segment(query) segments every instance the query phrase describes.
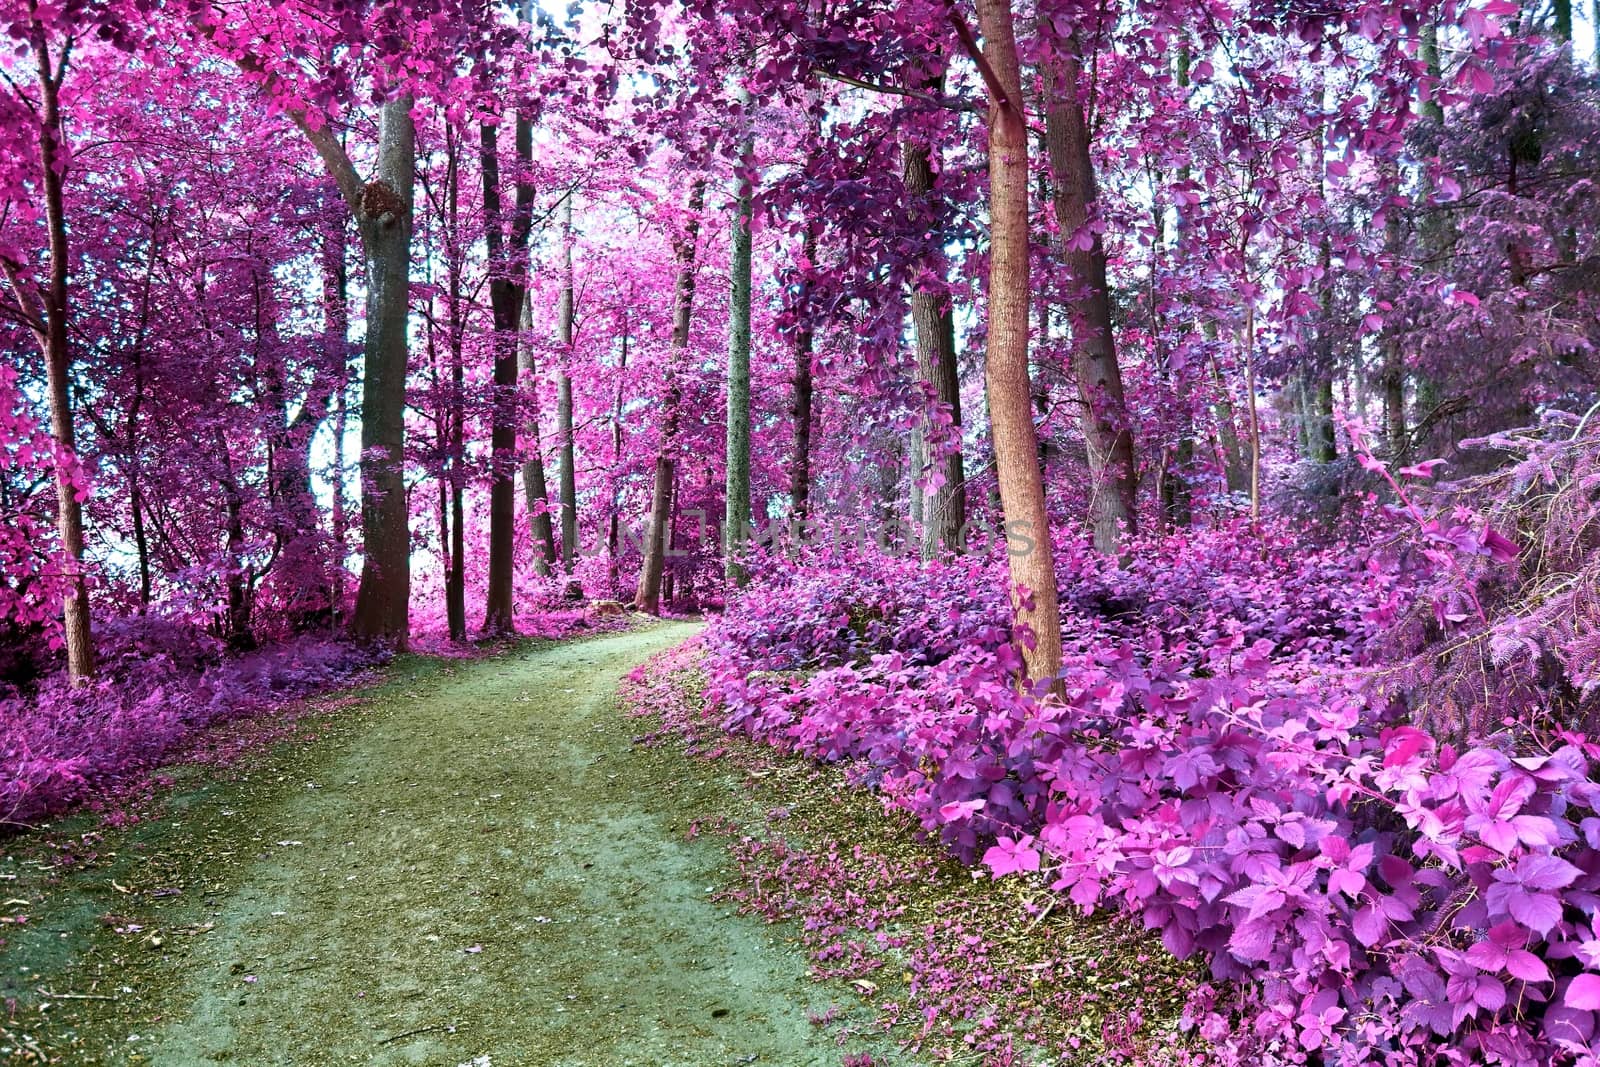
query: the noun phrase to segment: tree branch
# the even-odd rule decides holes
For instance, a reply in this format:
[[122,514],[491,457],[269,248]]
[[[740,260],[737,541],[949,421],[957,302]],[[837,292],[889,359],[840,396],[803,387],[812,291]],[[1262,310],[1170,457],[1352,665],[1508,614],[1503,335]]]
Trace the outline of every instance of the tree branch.
[[984,56],[970,28],[956,7],[954,0],[946,0],[948,17],[964,49],[978,68],[992,99],[1002,108],[1012,108],[1021,119],[1023,112],[1018,102],[1013,100]]

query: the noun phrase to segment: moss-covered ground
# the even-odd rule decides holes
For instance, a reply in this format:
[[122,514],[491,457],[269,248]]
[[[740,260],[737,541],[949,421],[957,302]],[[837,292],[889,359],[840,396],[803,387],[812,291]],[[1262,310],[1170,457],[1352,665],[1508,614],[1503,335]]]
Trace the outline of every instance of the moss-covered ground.
[[729,1064],[838,1065],[842,1050],[807,1015],[825,1009],[828,991],[807,980],[807,962],[782,929],[739,917],[713,898],[726,856],[716,841],[689,833],[693,820],[728,808],[741,788],[730,769],[631,744],[637,725],[615,711],[619,680],[635,664],[693,632],[683,623],[465,661],[404,658],[379,686],[311,708],[292,737],[224,768],[179,766],[146,820],[116,831],[85,815],[0,845],[0,913],[28,918],[0,928],[1,1063],[249,1065],[393,1064],[590,1067]]

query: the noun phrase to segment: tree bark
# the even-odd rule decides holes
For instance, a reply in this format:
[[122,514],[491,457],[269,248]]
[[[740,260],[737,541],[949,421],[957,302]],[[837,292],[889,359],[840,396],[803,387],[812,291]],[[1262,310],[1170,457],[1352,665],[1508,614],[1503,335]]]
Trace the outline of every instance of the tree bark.
[[[753,142],[748,133],[742,144],[735,174],[735,197],[730,264],[730,302],[727,385],[725,518],[723,532],[726,581],[730,587],[742,587],[749,578],[742,556],[748,539],[751,517],[750,456],[750,370],[752,266],[752,183],[746,168],[752,165]],[[748,94],[741,91],[741,100],[747,112],[750,105]]]
[[[71,313],[69,284],[70,250],[64,198],[64,121],[58,104],[69,60],[64,51],[58,66],[53,65],[43,25],[33,23],[33,41],[41,107],[38,133],[41,184],[44,197],[50,256],[49,277],[42,296],[44,314],[36,332],[46,367],[47,393],[53,439],[64,454],[76,456],[75,428],[70,387],[72,360],[67,322]],[[82,508],[73,476],[76,463],[56,462],[54,471],[57,502],[57,529],[66,563],[66,588],[63,604],[63,629],[69,681],[72,686],[84,684],[96,674],[89,597],[84,572],[84,532]],[[8,271],[23,307],[30,303],[16,274]]]
[[[961,441],[962,418],[952,302],[947,291],[913,285],[910,302],[919,378],[932,387],[937,404],[950,415],[954,440],[947,443],[937,463],[938,486],[929,494],[922,489],[925,465],[933,462],[927,433],[919,429],[914,442],[913,470],[914,520],[921,528],[921,556],[929,560],[943,553],[958,554],[964,551],[965,481]],[[907,140],[902,147],[903,176],[908,196],[932,206],[936,184],[929,146]],[[927,269],[943,278],[945,267],[943,253],[935,249],[929,253]]]
[[978,16],[984,44],[981,56],[989,89],[988,133],[990,248],[988,328],[985,374],[999,491],[1006,525],[1015,628],[1021,641],[1028,679],[1054,681],[1061,669],[1061,635],[1051,537],[1032,417],[1028,362],[1029,326],[1029,238],[1028,133],[1021,107],[1021,79],[1010,0],[978,0]]
[[409,94],[384,103],[381,111],[377,179],[361,188],[357,215],[367,261],[367,326],[362,404],[361,509],[364,559],[351,629],[356,637],[391,639],[403,647],[408,635],[410,538],[404,473],[405,391],[408,361],[409,273],[415,167],[415,134]]
[[532,406],[524,427],[528,442],[522,470],[525,508],[534,545],[533,562],[535,573],[540,577],[548,577],[555,567],[557,555],[541,441],[536,353],[527,336],[532,330],[531,303],[525,300],[523,305],[521,330],[518,352],[518,373]]
[[324,230],[322,249],[323,268],[324,356],[334,373],[333,411],[332,516],[331,614],[335,623],[341,622],[345,609],[345,595],[347,548],[346,477],[344,449],[347,430],[349,370],[348,335],[348,276],[346,257],[344,216],[341,211],[336,223]]
[[446,128],[446,203],[444,264],[446,268],[447,350],[449,361],[449,384],[438,412],[445,464],[440,489],[447,492],[449,509],[448,544],[441,538],[441,547],[446,553],[447,566],[445,588],[448,633],[452,641],[463,642],[467,639],[464,544],[465,439],[465,396],[464,345],[466,325],[463,278],[465,252],[459,220],[459,141],[452,125]]
[[1091,523],[1096,550],[1114,553],[1122,536],[1136,533],[1137,470],[1130,424],[1113,333],[1104,245],[1099,233],[1087,234],[1089,248],[1081,248],[1097,196],[1087,121],[1079,91],[1080,61],[1076,41],[1045,68],[1046,140],[1051,166],[1055,213],[1074,292],[1068,304],[1073,334],[1073,365],[1082,399],[1081,425],[1087,448],[1091,479]]
[[497,125],[486,123],[480,127],[480,158],[487,250],[491,268],[490,299],[493,323],[493,394],[491,422],[491,479],[489,515],[489,555],[483,632],[494,636],[514,632],[515,455],[517,446],[518,327],[527,292],[527,262],[533,206],[533,187],[525,178],[532,151],[532,124],[519,114],[516,121],[515,146],[519,166],[509,240],[502,233]]
[[627,309],[622,310],[621,344],[616,387],[611,415],[611,455],[612,487],[607,537],[607,597],[617,597],[619,582],[620,514],[621,494],[616,475],[622,469],[624,436],[623,429],[624,387],[628,362],[631,328]]
[[706,182],[701,178],[693,181],[688,200],[687,219],[683,235],[676,243],[677,272],[670,360],[666,374],[667,386],[663,401],[662,426],[654,467],[651,509],[635,602],[637,609],[652,614],[660,614],[662,581],[668,532],[671,522],[672,491],[675,472],[675,442],[681,397],[677,377],[680,363],[689,341],[693,298],[695,290],[695,256]]
[[558,314],[558,340],[561,350],[557,382],[558,389],[557,428],[560,447],[561,557],[563,572],[569,577],[565,595],[572,599],[581,599],[582,591],[572,575],[579,554],[576,489],[575,450],[573,419],[573,397],[569,363],[573,355],[575,300],[572,254],[573,222],[572,195],[569,191],[563,202],[563,286],[560,294]]
[[[791,518],[797,525],[804,524],[809,514],[811,479],[811,445],[814,391],[814,332],[808,320],[797,326],[794,340],[793,417],[794,441],[790,465]],[[802,240],[802,257],[809,266],[814,260],[816,252],[815,231],[808,225]],[[802,315],[810,313],[802,307]]]

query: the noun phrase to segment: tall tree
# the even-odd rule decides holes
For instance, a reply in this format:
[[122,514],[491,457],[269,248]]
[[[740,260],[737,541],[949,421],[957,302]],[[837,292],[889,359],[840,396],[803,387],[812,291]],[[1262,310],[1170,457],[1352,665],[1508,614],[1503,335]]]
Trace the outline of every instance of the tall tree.
[[76,462],[76,435],[70,383],[73,360],[69,328],[71,312],[69,227],[66,216],[65,182],[70,160],[65,141],[66,124],[61,107],[61,91],[70,66],[72,42],[63,43],[54,57],[45,25],[36,15],[26,24],[27,42],[33,53],[37,100],[19,95],[32,119],[48,240],[48,274],[42,283],[24,277],[22,264],[9,260],[0,262],[24,318],[39,347],[44,362],[52,439],[61,453],[54,465],[57,527],[61,551],[68,571],[63,599],[63,631],[69,679],[74,686],[88,682],[96,673],[88,591],[84,570],[84,526],[80,492],[81,469]]
[[998,485],[1006,528],[1015,628],[1031,632],[1031,641],[1024,641],[1023,655],[1028,679],[1054,679],[1061,670],[1062,648],[1052,544],[1033,421],[1029,375],[1029,150],[1011,0],[979,0],[977,7],[983,46],[980,52],[968,28],[952,7],[951,16],[966,47],[980,67],[988,93],[989,250],[988,325],[985,376]]
[[523,391],[529,398],[530,408],[524,426],[527,443],[521,470],[524,489],[524,503],[533,543],[533,563],[537,576],[547,577],[553,572],[558,558],[550,506],[542,447],[538,398],[538,374],[536,348],[531,341],[532,324],[532,303],[524,299],[518,341],[518,372]]
[[567,596],[581,598],[582,592],[572,575],[578,554],[576,474],[576,449],[573,425],[573,396],[571,365],[574,355],[575,295],[573,261],[573,216],[572,193],[568,192],[562,202],[563,282],[559,297],[558,320],[558,340],[560,354],[557,371],[558,406],[557,411],[557,431],[560,449],[561,559],[563,572],[568,576]]
[[[810,506],[813,408],[814,392],[814,331],[809,319],[804,319],[798,324],[795,332],[793,349],[794,363],[792,414],[794,427],[794,436],[790,467],[790,492],[793,521],[801,525],[807,520]],[[803,235],[801,253],[807,271],[812,270],[816,251],[816,236],[814,227],[807,225]]]
[[692,305],[696,282],[695,267],[698,237],[706,183],[705,178],[696,178],[691,185],[683,234],[674,242],[677,265],[671,344],[662,409],[660,437],[654,464],[650,515],[635,601],[638,610],[659,615],[666,548],[671,527],[681,389],[678,378],[690,335]]
[[[925,467],[932,463],[930,435],[920,427],[914,437],[912,466],[915,521],[921,525],[921,548],[924,559],[944,553],[959,554],[964,550],[965,500],[965,475],[961,444],[962,419],[952,298],[941,284],[913,283],[910,300],[919,379],[931,388],[940,410],[947,415],[953,440],[945,441],[935,474],[936,485],[931,493],[924,492]],[[939,213],[930,145],[908,138],[901,147],[905,188],[915,207],[928,215]],[[934,249],[929,253],[925,274],[943,280],[945,265],[942,251]]]
[[[494,329],[489,552],[484,628],[487,634],[510,633],[514,628],[513,581],[514,572],[515,468],[517,433],[518,326],[527,296],[527,267],[534,194],[528,171],[532,161],[532,122],[519,110],[515,125],[516,178],[513,213],[508,236],[503,226],[497,124],[486,122],[480,128],[480,162],[487,247],[490,264],[490,299]],[[528,3],[518,5],[524,22],[528,21]]]
[[1105,246],[1098,229],[1089,226],[1098,196],[1086,111],[1080,90],[1081,52],[1075,37],[1057,43],[1060,50],[1045,71],[1046,133],[1055,211],[1072,288],[1068,304],[1073,336],[1073,366],[1081,397],[1081,424],[1087,448],[1091,479],[1091,526],[1096,550],[1114,552],[1122,535],[1136,533],[1137,472],[1132,435],[1112,323]]
[[[727,377],[726,478],[724,533],[725,577],[730,586],[742,586],[749,577],[742,558],[751,524],[750,453],[750,369],[752,272],[753,140],[747,131],[735,164],[735,190],[730,263],[730,300]],[[749,123],[750,94],[740,89],[741,121]]]
[[412,99],[408,93],[385,102],[380,113],[377,178],[362,185],[339,144],[323,126],[317,147],[332,146],[338,155],[324,151],[324,160],[334,169],[354,213],[362,236],[367,268],[367,323],[361,430],[363,566],[351,628],[358,637],[397,639],[403,644],[408,634],[410,537],[404,473],[405,388],[408,365],[409,277],[415,170],[415,130],[411,113]]

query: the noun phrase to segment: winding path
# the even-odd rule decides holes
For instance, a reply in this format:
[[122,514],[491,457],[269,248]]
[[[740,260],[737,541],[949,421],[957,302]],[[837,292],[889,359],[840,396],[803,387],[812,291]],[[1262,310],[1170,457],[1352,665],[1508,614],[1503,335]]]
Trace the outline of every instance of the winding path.
[[111,1058],[174,1067],[209,1065],[425,1064],[446,1067],[710,1067],[727,1064],[838,1065],[840,1050],[806,1018],[826,997],[805,979],[805,961],[774,928],[736,917],[709,899],[722,851],[686,837],[689,821],[728,799],[721,770],[629,744],[638,727],[615,711],[621,677],[650,654],[690,636],[690,625],[669,625],[456,666],[448,679],[385,695],[383,707],[321,761],[314,780],[238,817],[248,820],[234,846],[255,850],[236,881],[192,918],[216,925],[194,944],[148,1019],[160,1019]]

